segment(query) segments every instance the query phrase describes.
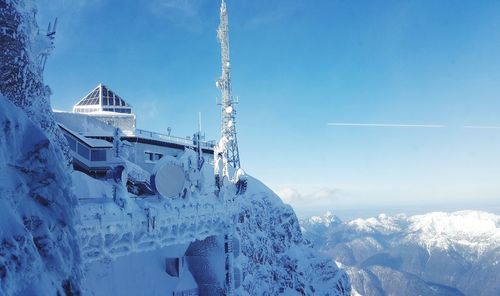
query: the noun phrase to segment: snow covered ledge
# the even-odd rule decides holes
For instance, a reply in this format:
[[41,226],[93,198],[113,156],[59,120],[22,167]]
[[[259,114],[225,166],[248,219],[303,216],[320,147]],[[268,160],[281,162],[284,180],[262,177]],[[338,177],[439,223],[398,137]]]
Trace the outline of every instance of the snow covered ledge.
[[[83,261],[87,263],[102,259],[112,259],[134,253],[157,249],[172,245],[189,243],[215,235],[221,235],[233,232],[236,219],[239,209],[238,204],[232,200],[223,200],[214,194],[213,173],[212,167],[206,163],[201,170],[201,176],[195,178],[197,186],[187,184],[187,187],[196,189],[190,191],[185,198],[165,198],[157,195],[144,198],[138,198],[125,190],[123,186],[112,181],[95,179],[83,173],[76,171],[72,173],[75,192],[80,201],[77,210],[79,218],[76,227],[79,235]],[[124,206],[119,206],[113,199],[114,194],[124,201]],[[187,159],[192,151],[185,151],[186,158],[180,157],[188,163]],[[185,164],[186,173],[189,173],[189,165]]]
[[83,259],[86,263],[105,258],[114,258],[127,255],[136,252],[142,252],[178,244],[188,243],[215,235],[221,235],[228,232],[234,225],[234,216],[237,211],[234,203],[224,203],[216,201],[211,198],[189,202],[181,200],[176,200],[169,203],[155,198],[134,201],[129,204],[129,210],[125,211],[116,205],[113,201],[108,199],[102,202],[90,202],[83,200],[78,208],[80,215],[80,221],[76,227],[81,240],[81,247]]

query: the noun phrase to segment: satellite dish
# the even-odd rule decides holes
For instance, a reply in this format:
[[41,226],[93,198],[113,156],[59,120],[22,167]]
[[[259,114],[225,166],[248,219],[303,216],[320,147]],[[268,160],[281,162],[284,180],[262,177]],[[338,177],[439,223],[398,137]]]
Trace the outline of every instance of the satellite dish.
[[227,126],[230,127],[234,126],[233,125],[233,120],[232,122],[231,120],[227,122]]
[[170,156],[164,156],[161,160],[155,167],[151,176],[151,183],[155,192],[162,196],[166,198],[174,198],[179,196],[183,190],[186,181],[184,169],[182,163],[175,158]]
[[228,106],[227,108],[226,106],[225,112],[229,114],[233,112],[233,107],[232,106]]

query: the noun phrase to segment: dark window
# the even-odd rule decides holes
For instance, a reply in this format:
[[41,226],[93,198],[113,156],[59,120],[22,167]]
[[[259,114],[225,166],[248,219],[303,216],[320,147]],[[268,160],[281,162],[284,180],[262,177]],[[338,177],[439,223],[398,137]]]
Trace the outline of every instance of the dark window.
[[159,160],[164,156],[161,154],[155,153],[154,155],[154,159],[155,161]]
[[150,152],[145,152],[145,160],[148,161],[153,161],[154,154]]
[[108,105],[108,98],[107,97],[103,97],[103,105]]
[[80,143],[78,143],[78,154],[87,159],[89,159],[89,149]]
[[93,149],[92,151],[91,149],[91,161],[106,161],[106,150],[101,149],[97,150]]

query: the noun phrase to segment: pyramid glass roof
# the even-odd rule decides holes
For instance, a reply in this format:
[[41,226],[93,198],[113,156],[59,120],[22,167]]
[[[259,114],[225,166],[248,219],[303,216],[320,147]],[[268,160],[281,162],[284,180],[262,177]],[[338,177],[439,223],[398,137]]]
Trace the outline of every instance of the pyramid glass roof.
[[95,88],[75,105],[73,108],[74,112],[84,113],[108,111],[108,112],[131,113],[131,106],[124,100],[114,92],[104,85],[100,84]]

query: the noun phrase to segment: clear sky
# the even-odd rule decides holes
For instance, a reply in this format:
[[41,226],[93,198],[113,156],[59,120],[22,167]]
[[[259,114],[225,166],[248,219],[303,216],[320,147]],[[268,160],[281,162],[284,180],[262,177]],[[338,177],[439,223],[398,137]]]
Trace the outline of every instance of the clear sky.
[[[419,0],[415,1],[275,0],[228,0],[234,94],[240,98],[237,124],[242,165],[248,173],[262,180],[292,205],[301,216],[330,211],[355,215],[373,211],[382,212],[478,208],[497,211],[500,203],[500,129],[470,129],[463,126],[500,126],[500,1]],[[170,126],[174,135],[189,136],[196,130],[198,111],[203,113],[203,126],[208,138],[217,139],[219,128],[219,112],[214,100],[220,94],[214,84],[220,73],[219,47],[214,34],[218,24],[219,1],[195,0],[108,1],[103,0],[40,0],[38,18],[42,28],[56,15],[59,19],[55,50],[47,63],[45,77],[53,92],[52,103],[55,109],[71,110],[72,105],[101,82],[132,104],[138,117],[138,127],[163,132]],[[328,126],[333,123],[429,124],[446,126],[440,128],[353,126]]]

